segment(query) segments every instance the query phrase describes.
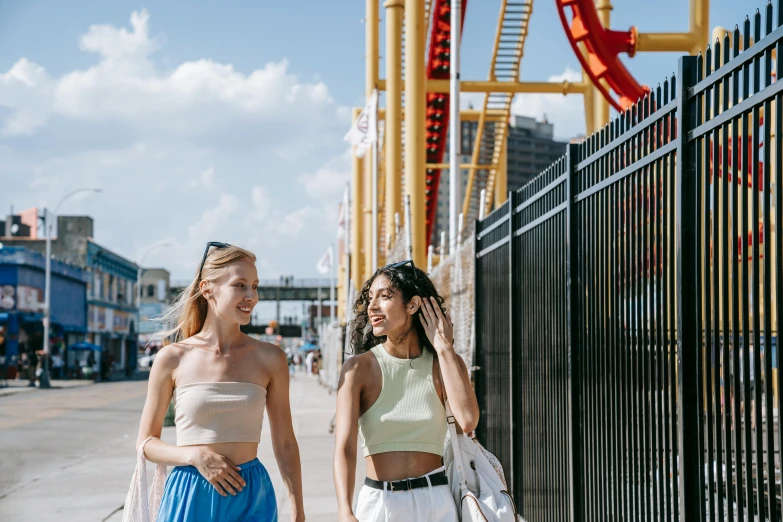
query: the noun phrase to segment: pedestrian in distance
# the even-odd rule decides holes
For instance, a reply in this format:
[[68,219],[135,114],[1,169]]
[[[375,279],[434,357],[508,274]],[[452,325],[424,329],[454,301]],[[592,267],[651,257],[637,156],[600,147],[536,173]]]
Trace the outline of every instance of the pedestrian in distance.
[[[449,399],[456,422],[468,433],[478,425],[479,411],[465,363],[454,351],[452,319],[443,307],[443,300],[427,275],[409,260],[379,268],[364,285],[354,306],[355,320],[352,325],[351,340],[353,355],[344,363],[338,386],[334,475],[340,522],[371,522],[393,520],[440,522],[457,522],[458,514],[442,462],[447,426],[445,399]],[[359,494],[356,509],[352,509],[358,436],[366,463],[366,481]]]
[[[277,503],[270,475],[257,456],[265,408],[269,416],[273,449],[289,498],[292,522],[304,521],[299,448],[293,431],[289,399],[289,374],[285,353],[275,345],[256,340],[240,332],[240,326],[248,324],[257,301],[258,277],[254,254],[244,249],[223,243],[210,242],[193,280],[162,318],[175,328],[163,334],[173,336],[173,342],[158,352],[150,373],[148,392],[141,419],[137,443],[147,460],[175,467],[168,477],[157,518],[161,522],[177,522],[217,520],[224,522],[272,522],[278,520]],[[160,436],[167,409],[173,397],[176,410],[176,446],[160,441]]]

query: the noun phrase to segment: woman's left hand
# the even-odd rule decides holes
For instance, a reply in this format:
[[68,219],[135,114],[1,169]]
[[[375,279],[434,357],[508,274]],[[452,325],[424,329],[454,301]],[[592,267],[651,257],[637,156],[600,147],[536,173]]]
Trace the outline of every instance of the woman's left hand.
[[453,325],[450,317],[448,313],[444,314],[437,301],[434,297],[422,298],[422,308],[420,318],[424,327],[427,337],[437,352],[453,349]]

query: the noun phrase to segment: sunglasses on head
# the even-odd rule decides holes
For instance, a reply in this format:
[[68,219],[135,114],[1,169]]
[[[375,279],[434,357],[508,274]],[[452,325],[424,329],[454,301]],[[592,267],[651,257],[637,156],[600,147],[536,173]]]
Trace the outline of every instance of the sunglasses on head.
[[409,259],[409,260],[402,261],[386,265],[381,269],[398,268],[410,264],[412,270],[414,275],[415,281],[418,287],[419,281],[418,271],[416,268],[413,260]]
[[220,242],[208,242],[206,247],[204,253],[200,266],[198,273],[198,278],[201,279],[201,275],[205,264],[206,259],[211,248],[214,247],[217,249],[229,248],[231,245],[226,243]]

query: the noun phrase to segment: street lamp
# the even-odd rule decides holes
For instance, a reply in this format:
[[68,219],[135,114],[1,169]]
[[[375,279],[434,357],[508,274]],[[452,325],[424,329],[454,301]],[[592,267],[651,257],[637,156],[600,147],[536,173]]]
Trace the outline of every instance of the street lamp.
[[[46,236],[45,282],[44,324],[43,356],[41,361],[42,369],[42,373],[40,377],[40,388],[51,388],[48,370],[48,360],[50,352],[49,337],[51,313],[50,314],[51,274],[51,242],[52,224],[47,214],[44,221]],[[63,197],[56,206],[54,211],[51,216],[52,222],[56,219],[59,208],[65,201],[77,194],[84,192],[102,193],[101,189],[86,187],[75,190]]]

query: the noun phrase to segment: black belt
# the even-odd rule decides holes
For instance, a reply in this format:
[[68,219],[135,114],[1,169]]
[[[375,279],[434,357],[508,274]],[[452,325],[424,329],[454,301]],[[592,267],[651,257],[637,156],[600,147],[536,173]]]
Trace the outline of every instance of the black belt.
[[444,471],[440,471],[424,477],[387,482],[374,480],[370,478],[365,478],[365,485],[374,489],[385,490],[387,485],[389,491],[406,491],[414,489],[426,487],[430,484],[433,486],[448,485],[448,480]]

